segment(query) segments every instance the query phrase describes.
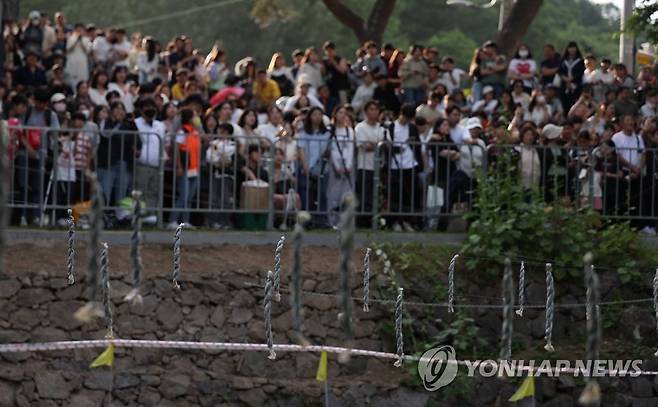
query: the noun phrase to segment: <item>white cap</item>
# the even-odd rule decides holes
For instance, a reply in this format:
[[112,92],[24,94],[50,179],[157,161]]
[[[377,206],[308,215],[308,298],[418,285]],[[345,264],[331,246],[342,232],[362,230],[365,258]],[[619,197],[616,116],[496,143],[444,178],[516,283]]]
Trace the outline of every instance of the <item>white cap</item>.
[[476,128],[478,128],[482,129],[482,125],[480,119],[476,117],[472,117],[468,119],[466,123],[466,128],[469,130]]
[[55,103],[59,102],[64,101],[66,100],[66,96],[64,94],[60,93],[56,93],[54,94],[53,94],[50,100],[51,103]]
[[548,124],[543,127],[542,132],[542,136],[549,140],[557,139],[560,135],[562,133],[563,127],[552,124]]
[[41,17],[41,13],[39,11],[35,10],[34,10],[29,13],[29,20],[33,20],[42,18]]
[[482,95],[492,92],[494,92],[494,88],[492,86],[488,85],[486,86],[484,86],[482,91]]

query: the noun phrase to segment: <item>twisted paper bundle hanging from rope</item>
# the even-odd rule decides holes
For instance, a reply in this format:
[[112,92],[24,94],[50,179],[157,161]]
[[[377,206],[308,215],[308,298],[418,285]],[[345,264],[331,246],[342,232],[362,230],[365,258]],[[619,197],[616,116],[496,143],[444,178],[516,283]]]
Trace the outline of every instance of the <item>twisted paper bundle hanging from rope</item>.
[[107,331],[106,338],[114,338],[113,329],[113,315],[111,298],[111,294],[109,270],[108,245],[105,241],[102,245],[102,249],[100,259],[101,287],[102,294],[103,310],[107,326]]
[[546,344],[543,348],[551,353],[555,350],[552,344],[552,336],[554,312],[554,297],[555,293],[553,276],[551,271],[552,267],[550,263],[546,263],[546,302],[545,325],[545,336]]
[[514,295],[513,276],[510,259],[505,259],[503,282],[502,286],[503,290],[503,302],[504,306],[503,311],[503,315],[500,358],[502,360],[509,360],[511,357],[511,351],[513,332],[513,317],[514,313],[513,309],[514,303]]
[[175,232],[174,239],[174,247],[173,251],[174,257],[174,264],[172,276],[172,282],[175,289],[179,289],[181,288],[178,280],[180,276],[181,260],[181,235],[183,224],[181,223],[177,228]]
[[396,343],[396,351],[398,358],[394,364],[397,367],[401,367],[403,363],[404,359],[404,350],[403,352],[404,343],[402,326],[403,312],[403,289],[401,286],[398,290],[398,295],[396,300],[395,309],[395,321]]
[[268,358],[272,360],[276,359],[276,354],[273,349],[272,317],[272,305],[273,283],[273,275],[272,271],[267,271],[267,277],[264,292],[264,311],[265,325],[266,337],[267,345],[269,350],[269,354]]
[[460,254],[455,254],[451,260],[449,264],[448,281],[448,312],[453,314],[454,310],[453,306],[454,300],[454,293],[455,287],[454,280],[454,276],[456,261]]
[[273,283],[274,295],[275,301],[280,302],[281,297],[280,292],[280,284],[281,262],[281,258],[284,245],[285,241],[285,236],[281,236],[281,237],[277,243],[275,253],[274,272],[273,279]]
[[132,225],[131,246],[130,255],[132,264],[133,278],[133,286],[130,292],[126,295],[125,300],[130,301],[134,304],[142,304],[142,297],[140,293],[141,277],[142,273],[141,244],[141,226],[142,222],[141,217],[141,191],[132,191],[133,204]]
[[369,312],[369,292],[370,270],[370,257],[371,249],[367,247],[363,263],[363,312]]
[[73,285],[75,282],[74,269],[75,271],[75,220],[73,216],[73,211],[70,209],[67,210],[68,217],[67,221],[68,225],[67,252],[67,280],[69,285]]
[[526,275],[525,267],[525,263],[526,262],[522,261],[520,266],[519,281],[518,293],[519,299],[519,309],[515,311],[517,315],[521,317],[523,316],[524,307],[525,303],[525,273]]

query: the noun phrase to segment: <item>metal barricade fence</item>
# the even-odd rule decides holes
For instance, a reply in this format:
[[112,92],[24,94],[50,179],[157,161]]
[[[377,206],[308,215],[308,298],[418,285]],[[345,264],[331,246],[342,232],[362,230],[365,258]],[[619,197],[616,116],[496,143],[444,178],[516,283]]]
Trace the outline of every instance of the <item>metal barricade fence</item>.
[[371,228],[376,229],[390,222],[397,224],[406,222],[410,226],[435,230],[440,219],[461,216],[470,209],[477,184],[477,171],[487,171],[487,157],[484,144],[469,144],[457,145],[449,143],[409,141],[401,143],[382,142],[378,144],[375,156],[375,167],[381,169],[374,172],[373,189],[373,205],[377,214]]
[[308,211],[313,216],[312,227],[336,226],[344,196],[353,192],[358,199],[357,222],[360,227],[381,228],[383,218],[388,223],[408,223],[414,226],[435,229],[438,221],[461,216],[470,210],[477,187],[477,170],[482,169],[485,179],[495,171],[499,155],[508,152],[517,160],[519,182],[547,204],[559,203],[577,208],[590,206],[608,218],[631,220],[638,227],[653,225],[657,217],[658,149],[645,147],[638,155],[638,148],[613,149],[604,145],[592,149],[586,147],[462,144],[411,141],[403,143],[380,142],[372,152],[360,149],[353,140],[338,141],[327,137],[304,137],[278,139],[273,143],[267,138],[237,136],[225,137],[202,134],[198,143],[189,145],[181,134],[162,137],[155,133],[120,130],[99,130],[86,125],[80,129],[63,129],[17,126],[9,126],[10,188],[9,206],[13,208],[13,223],[53,224],[65,218],[66,210],[89,201],[91,189],[87,171],[96,172],[106,200],[106,210],[120,221],[131,209],[124,201],[133,189],[142,191],[146,212],[156,216],[158,226],[173,222],[188,222],[216,228],[231,227],[266,229],[290,227],[298,210]]
[[[20,224],[32,223],[42,226],[62,223],[66,218],[66,210],[80,204],[83,208],[89,202],[92,189],[89,173],[95,173],[104,196],[106,213],[113,212],[119,220],[130,215],[130,205],[122,205],[124,199],[130,196],[130,190],[138,189],[146,192],[143,198],[146,202],[145,212],[156,213],[157,218],[161,220],[162,206],[162,189],[164,154],[164,141],[158,134],[125,130],[100,130],[92,126],[86,125],[81,128],[53,128],[18,126],[8,126],[13,151],[11,155],[11,176],[9,205],[17,210]],[[151,173],[144,172],[140,167],[152,167]]]
[[[503,145],[495,144],[487,147],[489,165],[488,172],[490,176],[496,169],[496,161],[501,154],[510,153],[517,167],[519,181],[529,192],[536,191],[536,197],[548,205],[559,204],[577,209],[589,207],[597,211],[607,218],[611,219],[630,220],[636,227],[651,226],[657,218],[656,201],[656,172],[658,168],[658,148],[616,148],[603,144],[596,147],[548,145]],[[633,169],[628,165],[628,161],[635,163]]]

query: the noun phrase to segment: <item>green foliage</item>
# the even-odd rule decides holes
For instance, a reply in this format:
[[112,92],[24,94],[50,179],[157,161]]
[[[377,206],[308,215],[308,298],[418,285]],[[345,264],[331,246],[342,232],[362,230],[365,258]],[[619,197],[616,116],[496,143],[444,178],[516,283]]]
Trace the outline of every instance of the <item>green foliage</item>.
[[654,0],[643,0],[640,4],[636,5],[634,12],[630,19],[627,22],[627,30],[636,34],[644,34],[649,42],[654,44],[658,44],[658,24],[655,22],[658,15],[658,3]]
[[463,313],[458,311],[455,315],[454,319],[443,329],[433,339],[427,346],[436,346],[436,344],[447,345],[453,346],[460,357],[472,359],[478,357],[487,343],[479,333],[479,329],[476,325],[474,319]]
[[474,49],[479,45],[471,38],[458,29],[453,29],[448,31],[444,31],[439,34],[435,34],[427,40],[427,45],[435,47],[444,55],[449,55],[453,57],[455,61],[460,61],[462,66],[466,66],[473,54]]
[[473,211],[467,216],[471,223],[466,241],[462,249],[464,253],[467,266],[472,269],[481,269],[496,276],[500,275],[501,262],[506,257],[534,260],[541,263],[547,259],[554,263],[555,279],[582,278],[582,258],[585,253],[592,251],[596,264],[616,267],[622,283],[644,284],[639,268],[651,266],[657,257],[648,249],[628,223],[607,223],[600,214],[588,208],[575,209],[566,202],[559,202],[549,206],[540,199],[537,191],[529,192],[520,185],[515,169],[516,165],[510,156],[504,155],[499,160],[495,171],[490,171],[488,177],[480,176]]

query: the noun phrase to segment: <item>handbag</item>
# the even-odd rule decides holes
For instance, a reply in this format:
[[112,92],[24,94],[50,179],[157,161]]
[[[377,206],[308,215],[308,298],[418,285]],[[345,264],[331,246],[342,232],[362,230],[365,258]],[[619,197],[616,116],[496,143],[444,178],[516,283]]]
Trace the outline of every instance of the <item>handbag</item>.
[[444,204],[444,191],[441,187],[434,185],[428,185],[427,189],[426,202],[426,208],[431,209],[442,208]]

